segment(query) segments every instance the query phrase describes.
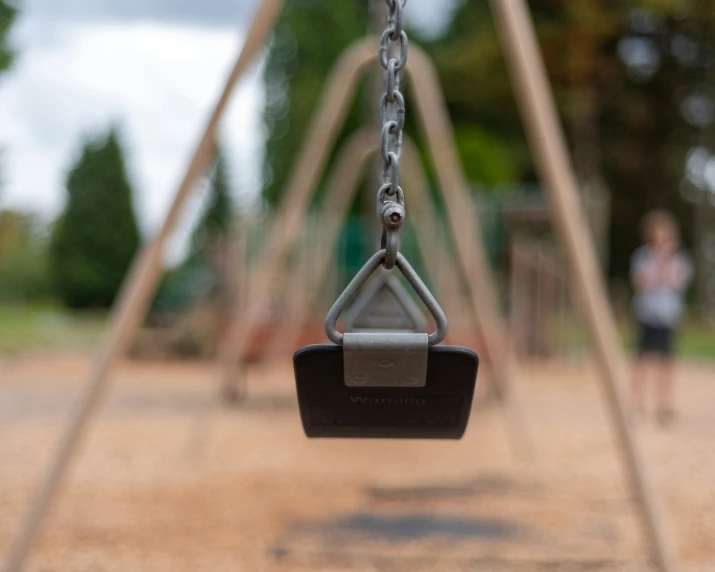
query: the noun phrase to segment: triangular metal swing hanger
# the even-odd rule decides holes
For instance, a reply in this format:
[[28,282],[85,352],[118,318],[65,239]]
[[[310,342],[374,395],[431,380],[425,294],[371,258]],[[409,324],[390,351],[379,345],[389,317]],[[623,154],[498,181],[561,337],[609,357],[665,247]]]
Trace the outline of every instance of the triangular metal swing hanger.
[[427,323],[424,315],[414,300],[393,273],[389,270],[381,268],[376,273],[361,290],[350,307],[345,314],[345,332],[388,331],[422,333],[426,332]]
[[[337,299],[327,315],[325,321],[325,331],[328,338],[337,345],[343,345],[343,334],[337,331],[337,321],[339,317],[373,274],[382,264],[385,259],[386,251],[382,250],[374,254],[354,277]],[[398,253],[396,266],[405,277],[427,308],[435,320],[437,327],[436,331],[428,335],[428,343],[431,347],[441,342],[446,337],[448,325],[447,319],[441,307],[419,276],[402,254]]]
[[355,301],[345,314],[345,327],[347,332],[372,331],[391,331],[421,333],[426,332],[427,322],[423,313],[417,304],[395,275],[388,270],[381,268],[359,293]]

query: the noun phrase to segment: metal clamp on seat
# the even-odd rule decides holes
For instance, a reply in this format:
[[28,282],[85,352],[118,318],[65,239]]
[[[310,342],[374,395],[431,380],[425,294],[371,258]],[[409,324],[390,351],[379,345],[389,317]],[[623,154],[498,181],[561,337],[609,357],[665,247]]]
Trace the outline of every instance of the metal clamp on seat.
[[337,331],[337,320],[365,283],[385,259],[386,251],[382,250],[371,257],[344,290],[328,313],[325,322],[325,331],[330,340],[343,347],[345,384],[350,387],[424,387],[426,383],[428,348],[441,342],[445,337],[448,326],[446,316],[436,300],[404,256],[397,254],[396,265],[416,292],[436,321],[437,330],[431,334],[409,333],[354,333],[342,334]]
[[345,333],[343,338],[344,377],[346,387],[424,387],[426,383],[429,343],[427,334],[386,332],[371,332],[369,333]]

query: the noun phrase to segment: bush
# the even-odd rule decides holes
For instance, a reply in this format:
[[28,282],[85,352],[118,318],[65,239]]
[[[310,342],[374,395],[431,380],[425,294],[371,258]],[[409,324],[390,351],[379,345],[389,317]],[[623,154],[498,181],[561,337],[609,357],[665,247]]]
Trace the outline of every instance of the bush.
[[51,282],[49,277],[46,244],[36,222],[32,216],[15,211],[8,210],[0,212],[0,302],[19,302],[49,299],[52,293]]

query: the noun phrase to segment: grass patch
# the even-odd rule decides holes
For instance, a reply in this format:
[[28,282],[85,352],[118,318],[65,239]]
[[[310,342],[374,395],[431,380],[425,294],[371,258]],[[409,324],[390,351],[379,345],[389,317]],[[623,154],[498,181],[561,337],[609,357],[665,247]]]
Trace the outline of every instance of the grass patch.
[[[103,331],[107,315],[107,311],[70,311],[56,304],[30,305],[0,305],[0,353],[10,353],[34,350],[65,350],[90,348],[97,343]],[[679,357],[715,361],[715,327],[689,319],[683,326],[679,334],[677,346]],[[562,330],[558,333],[554,327],[549,334],[553,340],[561,338],[560,348],[567,353],[579,353],[590,350],[590,338],[584,323],[572,322],[561,325]],[[622,323],[618,326],[621,345],[628,352],[632,352],[635,342],[635,326],[630,323]]]
[[[691,319],[685,321],[680,328],[676,341],[676,356],[682,358],[715,361],[715,327]],[[570,319],[563,323],[555,321],[550,324],[549,335],[556,352],[561,351],[567,354],[577,354],[591,351],[590,333],[583,322]],[[628,354],[632,354],[636,345],[637,327],[632,321],[619,321],[618,328],[619,341],[622,347]]]
[[[704,323],[690,320],[682,324],[677,334],[675,347],[677,357],[681,358],[705,360],[715,360],[715,328]],[[637,327],[632,324],[620,324],[619,329],[623,346],[627,351],[632,353],[636,345]]]
[[0,353],[10,353],[35,349],[79,349],[91,346],[97,342],[102,332],[107,313],[103,311],[93,311],[71,312],[57,305],[48,304],[44,305],[0,305]]
[[677,341],[678,356],[701,359],[715,360],[715,327],[696,322],[688,322],[684,326]]

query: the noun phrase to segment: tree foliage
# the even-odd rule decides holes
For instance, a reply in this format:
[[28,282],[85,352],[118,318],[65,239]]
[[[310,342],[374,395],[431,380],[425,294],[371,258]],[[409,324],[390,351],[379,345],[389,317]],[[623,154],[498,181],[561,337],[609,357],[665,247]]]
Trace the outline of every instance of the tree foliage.
[[46,241],[40,226],[33,216],[21,212],[3,209],[0,213],[0,302],[14,302],[49,298],[51,294],[51,286],[48,273],[46,250]]
[[[266,143],[263,196],[271,204],[276,204],[306,134],[307,126],[323,88],[328,74],[342,51],[354,40],[365,35],[368,29],[368,0],[353,0],[337,2],[325,2],[321,0],[288,0],[287,5],[277,25],[271,45],[264,72]],[[361,97],[348,116],[345,132],[354,131],[362,122]]]
[[[647,210],[664,207],[673,211],[679,217],[686,244],[693,248],[693,206],[682,198],[688,153],[697,145],[712,145],[712,110],[715,94],[712,89],[713,27],[715,12],[711,3],[705,13],[701,9],[703,2],[682,2],[677,12],[673,7],[658,8],[658,2],[651,2],[653,9],[645,11],[631,11],[624,19],[620,37],[611,48],[621,56],[612,63],[598,85],[601,103],[598,115],[603,174],[612,190],[612,223],[611,242],[614,273],[625,276],[627,271],[627,253],[639,242],[638,221]],[[711,107],[709,112],[696,108]]]
[[16,9],[5,0],[0,0],[0,72],[7,70],[13,62],[13,53],[7,44],[7,38],[11,27],[16,17]]
[[[629,256],[638,243],[638,220],[649,208],[664,207],[673,210],[680,218],[687,244],[692,242],[691,206],[682,197],[686,158],[695,145],[712,145],[715,99],[712,64],[715,53],[715,3],[703,0],[636,0],[626,3],[609,0],[530,0],[530,4],[542,51],[579,178],[584,183],[595,179],[604,182],[612,197],[612,225],[609,245],[612,275],[626,276]],[[537,178],[488,2],[462,0],[446,33],[435,39],[421,39],[413,31],[409,35],[433,57],[453,122],[459,151],[467,177],[478,188],[506,183],[535,184]],[[326,76],[346,42],[365,32],[367,9],[363,2],[327,3],[295,0],[276,33],[265,75],[267,100],[266,197],[274,202],[305,133],[306,124]],[[408,97],[415,86],[407,85]],[[353,109],[352,121],[360,120]]]
[[[641,0],[626,4],[603,0],[531,0],[530,4],[549,77],[564,124],[577,172],[582,183],[597,177],[611,191],[612,221],[610,238],[611,274],[626,277],[629,257],[639,241],[638,222],[643,213],[655,207],[667,207],[679,215],[687,242],[691,242],[691,207],[680,195],[687,153],[703,135],[703,126],[685,111],[690,97],[699,96],[706,107],[713,104],[713,95],[708,74],[713,56],[712,27],[715,10],[713,3],[688,0],[676,3]],[[487,2],[464,2],[456,13],[449,32],[428,47],[435,59],[451,115],[458,124],[458,143],[464,157],[467,146],[459,133],[478,127],[491,133],[509,149],[516,181],[527,182],[537,181],[514,99],[513,91]],[[471,181],[485,180],[485,176],[477,177],[468,171]],[[477,150],[468,152],[473,157],[480,156]]]
[[[0,0],[0,75],[10,67],[14,58],[14,54],[7,44],[8,35],[12,25],[16,17],[16,10],[4,0]],[[0,188],[2,185],[2,179],[0,176]]]
[[66,305],[73,308],[92,307],[107,307],[112,304],[139,244],[140,239],[134,212],[132,191],[126,172],[123,152],[116,132],[113,128],[107,136],[85,144],[78,161],[71,169],[66,179],[67,201],[64,211],[56,223],[51,242],[51,269],[59,296]]

